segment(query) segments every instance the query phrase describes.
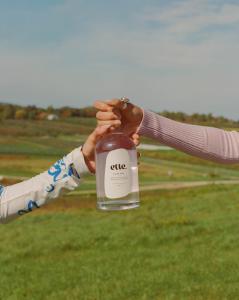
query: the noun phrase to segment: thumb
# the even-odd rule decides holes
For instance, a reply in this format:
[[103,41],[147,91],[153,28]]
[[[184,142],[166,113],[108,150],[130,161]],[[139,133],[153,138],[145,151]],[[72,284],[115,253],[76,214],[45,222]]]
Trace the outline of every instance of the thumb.
[[111,126],[112,125],[104,125],[96,127],[94,131],[89,135],[88,140],[90,142],[94,144],[98,143],[97,142],[100,138],[102,136],[107,133],[107,132]]
[[96,144],[101,137],[105,134],[106,134],[110,127],[110,125],[105,125],[103,126],[98,126],[89,136],[84,144],[82,148],[82,152],[86,163],[89,169],[93,172],[94,172],[95,168],[94,156],[95,148]]

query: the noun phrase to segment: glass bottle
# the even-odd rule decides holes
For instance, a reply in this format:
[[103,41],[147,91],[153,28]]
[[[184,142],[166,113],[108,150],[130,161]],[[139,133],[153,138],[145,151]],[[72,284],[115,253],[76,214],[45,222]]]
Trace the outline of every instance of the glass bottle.
[[96,160],[96,173],[97,195],[97,207],[102,210],[124,210],[139,207],[139,195],[138,172],[137,153],[135,145],[130,138],[119,130],[117,130],[105,136],[97,143],[95,152]]

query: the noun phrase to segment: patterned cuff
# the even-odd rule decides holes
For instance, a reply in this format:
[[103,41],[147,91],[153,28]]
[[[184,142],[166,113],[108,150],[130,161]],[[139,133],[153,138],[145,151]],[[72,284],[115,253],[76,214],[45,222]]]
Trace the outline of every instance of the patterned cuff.
[[85,162],[85,160],[82,151],[82,146],[80,147],[75,149],[70,153],[67,155],[67,159],[68,159],[73,163],[76,170],[80,176],[80,177],[85,174],[91,174],[91,173],[88,168]]

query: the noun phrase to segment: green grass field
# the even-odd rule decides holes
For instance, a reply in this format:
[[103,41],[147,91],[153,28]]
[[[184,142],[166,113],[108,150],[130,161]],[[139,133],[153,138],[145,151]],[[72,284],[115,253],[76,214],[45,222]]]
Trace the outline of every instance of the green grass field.
[[138,210],[116,213],[98,213],[95,208],[95,197],[65,197],[56,203],[11,223],[0,227],[1,240],[0,249],[1,254],[0,259],[0,299],[76,299],[88,300],[99,299],[133,299],[137,300],[146,299],[238,299],[239,291],[238,232],[239,220],[238,187],[217,187],[189,189],[177,191],[162,191],[141,193],[142,205]]
[[[230,181],[239,179],[239,169],[237,165],[225,166],[203,161],[175,151],[143,151],[140,166],[141,205],[139,209],[121,212],[100,212],[96,210],[95,180],[93,176],[86,177],[78,189],[64,195],[53,203],[0,227],[0,299],[19,300],[23,299],[116,300],[203,299],[239,299],[239,256],[238,252],[239,204],[239,187],[235,184],[229,185]],[[21,181],[23,177],[30,177],[47,169],[52,163],[75,147],[82,143],[95,122],[91,120],[61,122],[62,132],[59,127],[59,122],[47,123],[10,122],[0,125],[0,132],[6,132],[0,139],[0,175],[4,176],[2,180],[5,184]],[[181,183],[209,182],[209,186],[174,189],[172,185]],[[229,184],[213,184],[222,181]],[[166,187],[170,182],[172,189]]]

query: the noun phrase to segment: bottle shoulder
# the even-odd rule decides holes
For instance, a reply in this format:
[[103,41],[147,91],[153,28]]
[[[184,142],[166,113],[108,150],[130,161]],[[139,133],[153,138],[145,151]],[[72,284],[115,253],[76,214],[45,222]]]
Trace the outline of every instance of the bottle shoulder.
[[111,151],[116,149],[123,148],[129,150],[133,150],[135,149],[135,145],[134,144],[130,138],[124,134],[120,133],[111,133],[100,139],[96,146],[96,152],[100,152]]

